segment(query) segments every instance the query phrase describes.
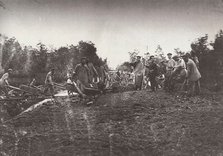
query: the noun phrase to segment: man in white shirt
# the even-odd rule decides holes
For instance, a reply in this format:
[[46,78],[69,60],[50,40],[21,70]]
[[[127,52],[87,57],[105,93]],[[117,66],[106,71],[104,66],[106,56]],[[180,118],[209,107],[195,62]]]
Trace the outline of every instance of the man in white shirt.
[[184,60],[180,57],[178,56],[174,56],[173,59],[174,59],[176,63],[174,67],[174,70],[172,76],[177,77],[178,80],[182,80],[186,78],[187,71],[186,68],[186,64]]
[[176,64],[175,60],[172,58],[172,54],[170,53],[167,54],[168,58],[168,61],[166,65],[166,71],[164,85],[164,90],[170,90],[171,78],[171,76],[174,70],[174,68]]
[[176,63],[172,57],[172,55],[173,54],[169,53],[166,55],[168,56],[168,60],[166,68],[167,72],[172,72],[176,64]]

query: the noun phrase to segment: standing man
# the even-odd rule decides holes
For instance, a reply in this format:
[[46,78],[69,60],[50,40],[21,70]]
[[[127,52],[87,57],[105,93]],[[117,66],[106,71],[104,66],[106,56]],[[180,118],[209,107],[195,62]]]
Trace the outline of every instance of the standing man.
[[87,60],[86,64],[89,70],[89,79],[91,84],[94,82],[96,82],[98,77],[98,73],[94,66],[92,62],[91,62],[87,59],[85,60]]
[[156,63],[155,62],[155,58],[154,56],[150,56],[150,62],[149,66],[147,66],[149,69],[149,79],[151,84],[151,88],[152,92],[154,92],[158,89],[158,85],[156,81],[156,76],[158,76],[158,67]]
[[137,56],[137,61],[135,63],[135,67],[133,72],[135,76],[135,89],[137,90],[141,90],[142,88],[143,79],[144,67],[142,62],[141,61],[141,57],[139,56]]
[[6,73],[4,74],[3,75],[0,80],[0,90],[2,90],[7,97],[8,95],[8,91],[7,86],[9,86],[9,84],[8,80],[12,72],[12,69],[8,69]]
[[79,88],[88,87],[90,87],[90,82],[89,84],[90,80],[89,75],[89,70],[87,66],[87,61],[86,57],[82,57],[81,59],[81,63],[76,65],[75,69],[74,73],[75,72],[80,83],[78,85]]
[[53,78],[55,71],[55,70],[53,67],[47,74],[45,80],[45,87],[44,91],[45,95],[48,91],[49,90],[50,91],[50,95],[53,96],[54,96],[54,87]]
[[174,68],[176,63],[172,57],[172,55],[173,54],[169,53],[166,55],[168,56],[168,60],[166,68],[167,73],[168,72],[172,72]]
[[188,94],[189,96],[196,95],[200,93],[200,81],[201,75],[194,61],[190,59],[188,55],[184,55],[183,58],[186,63],[187,67],[187,73],[188,87],[189,89]]
[[170,83],[171,79],[171,76],[173,72],[174,68],[176,64],[176,63],[172,57],[172,54],[170,53],[167,54],[168,58],[168,61],[166,65],[166,71],[164,84],[164,88],[165,90],[169,90],[170,88],[170,87],[171,81]]
[[[198,57],[197,57],[195,52],[192,50],[190,56],[191,54],[191,59],[193,60],[199,70],[199,62]],[[189,55],[189,54],[188,53],[188,55]]]

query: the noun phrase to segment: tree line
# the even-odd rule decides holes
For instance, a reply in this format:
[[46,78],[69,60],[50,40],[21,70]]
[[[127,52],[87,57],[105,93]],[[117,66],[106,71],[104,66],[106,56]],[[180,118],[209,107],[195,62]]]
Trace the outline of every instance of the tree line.
[[101,66],[107,66],[107,60],[99,57],[97,53],[97,49],[95,46],[95,44],[90,41],[79,41],[77,45],[70,45],[61,47],[57,49],[49,48],[44,44],[40,42],[34,47],[30,46],[26,46],[22,47],[20,43],[16,39],[15,37],[9,38],[5,36],[1,35],[0,36],[4,41],[1,46],[2,52],[2,58],[1,65],[4,70],[6,70],[12,67],[13,71],[14,77],[22,77],[31,78],[35,77],[38,79],[44,79],[44,75],[52,68],[54,68],[56,72],[55,77],[56,81],[62,81],[66,78],[67,70],[70,69],[74,69],[77,64],[80,63],[80,57],[87,57],[89,61],[93,63],[97,70]]
[[191,45],[191,52],[196,54],[195,55],[198,57],[200,63],[199,65],[199,69],[201,73],[202,77],[201,81],[202,79],[203,84],[209,84],[214,85],[219,88],[220,87],[223,85],[223,31],[221,30],[215,35],[215,39],[214,42],[208,42],[208,36],[207,34],[199,38],[194,42]]

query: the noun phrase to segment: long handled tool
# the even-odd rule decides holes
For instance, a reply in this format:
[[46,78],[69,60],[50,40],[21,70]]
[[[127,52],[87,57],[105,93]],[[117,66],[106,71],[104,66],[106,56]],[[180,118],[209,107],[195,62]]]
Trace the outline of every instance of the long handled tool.
[[9,88],[15,90],[23,92],[25,92],[30,93],[25,90],[21,89],[20,88],[9,85],[8,86]]

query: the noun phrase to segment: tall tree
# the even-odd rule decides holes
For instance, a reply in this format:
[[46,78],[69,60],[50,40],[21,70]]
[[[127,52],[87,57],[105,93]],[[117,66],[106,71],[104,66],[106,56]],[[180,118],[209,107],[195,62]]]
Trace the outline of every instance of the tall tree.
[[81,57],[85,57],[93,63],[94,65],[99,66],[100,64],[99,58],[96,52],[97,51],[97,47],[96,49],[95,44],[90,41],[87,42],[81,41],[79,42],[77,47]]
[[135,50],[132,52],[127,52],[129,53],[130,61],[131,62],[135,62],[136,60],[136,58],[139,53],[140,52]]
[[7,37],[2,48],[2,66],[4,69],[9,68],[9,65],[15,53],[15,49],[14,44],[16,40],[14,37],[13,38],[9,38],[9,40]]
[[208,53],[210,49],[208,47],[208,36],[206,33],[205,36],[203,36],[197,39],[197,41],[193,42],[191,45],[192,52],[193,50],[198,57],[199,57],[203,54],[207,54]]
[[160,59],[165,59],[165,56],[163,50],[160,45],[158,45],[156,50],[155,51],[155,56],[159,58]]

